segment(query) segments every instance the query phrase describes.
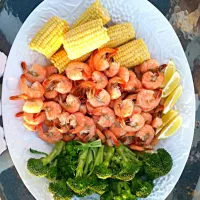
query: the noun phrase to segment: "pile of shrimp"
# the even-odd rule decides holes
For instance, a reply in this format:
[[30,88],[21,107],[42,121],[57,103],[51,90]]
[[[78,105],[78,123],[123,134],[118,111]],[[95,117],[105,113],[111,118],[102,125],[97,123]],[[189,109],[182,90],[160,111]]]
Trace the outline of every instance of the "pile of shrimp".
[[29,130],[37,133],[39,138],[49,143],[53,144],[61,140],[65,141],[78,140],[84,142],[92,141],[100,138],[103,143],[109,146],[124,144],[137,151],[151,150],[158,141],[156,134],[156,129],[162,125],[162,121],[161,117],[163,106],[161,96],[162,92],[161,87],[164,77],[163,69],[167,65],[161,65],[155,60],[151,59],[132,69],[128,69],[113,61],[113,57],[116,53],[118,49],[104,48],[93,52],[87,62],[74,62],[69,63],[64,73],[60,74],[54,66],[47,66],[45,67],[35,64],[29,70],[25,62],[21,63],[23,73],[20,78],[19,84],[23,93],[16,96],[11,96],[9,100],[25,100],[22,110],[15,117],[23,117],[23,125]]

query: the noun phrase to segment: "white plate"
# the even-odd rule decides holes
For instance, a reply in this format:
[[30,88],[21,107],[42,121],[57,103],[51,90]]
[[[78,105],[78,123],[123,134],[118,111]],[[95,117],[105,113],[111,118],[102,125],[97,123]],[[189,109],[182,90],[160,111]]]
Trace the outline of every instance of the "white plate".
[[[173,168],[168,175],[157,180],[153,193],[146,199],[151,200],[164,200],[172,190],[179,178],[186,163],[191,146],[193,136],[195,117],[195,101],[192,77],[188,63],[181,45],[173,29],[164,16],[151,4],[145,0],[102,0],[103,5],[109,10],[114,23],[118,23],[128,21],[132,23],[136,31],[137,36],[144,39],[148,47],[152,57],[156,59],[161,63],[165,63],[170,59],[174,60],[181,75],[182,79],[181,83],[184,89],[182,97],[176,106],[179,110],[183,117],[183,127],[172,137],[160,143],[159,146],[167,149],[171,154],[173,158],[174,164]],[[9,102],[9,96],[20,93],[18,85],[18,81],[21,74],[20,62],[24,60],[29,64],[35,63],[46,64],[47,61],[41,55],[30,50],[28,46],[31,39],[46,21],[52,16],[56,15],[67,20],[71,24],[83,11],[92,2],[87,0],[46,0],[37,7],[27,19],[20,30],[14,42],[10,52],[4,77],[3,86],[3,96],[2,100],[4,129],[9,150],[14,163],[24,183],[37,200],[47,200],[52,198],[47,190],[47,181],[43,179],[39,179],[32,176],[26,171],[26,163],[31,155],[28,150],[30,147],[36,149],[49,152],[53,147],[45,143],[38,138],[35,133],[28,132],[23,126],[19,118],[14,117],[15,113],[20,111],[23,102]]]

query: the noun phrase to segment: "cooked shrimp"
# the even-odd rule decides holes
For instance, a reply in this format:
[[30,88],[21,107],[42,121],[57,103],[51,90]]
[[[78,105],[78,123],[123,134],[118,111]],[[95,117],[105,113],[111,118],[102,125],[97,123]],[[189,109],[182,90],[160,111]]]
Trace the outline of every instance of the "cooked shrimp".
[[140,65],[140,69],[141,73],[144,73],[148,71],[157,71],[159,67],[159,64],[157,60],[151,59],[147,61],[146,61]]
[[108,127],[112,126],[112,125],[116,120],[116,118],[113,110],[108,107],[104,107],[106,106],[102,107],[99,107],[94,109],[93,111],[93,115],[100,116],[98,123],[100,126],[104,127]]
[[96,71],[95,70],[94,63],[94,56],[98,51],[99,50],[94,50],[90,57],[88,61],[88,64],[92,72]]
[[132,95],[128,95],[126,98],[126,99],[135,100],[137,99],[137,94],[130,94]]
[[46,78],[49,78],[51,75],[56,74],[58,73],[58,69],[52,65],[51,65],[44,67],[46,70]]
[[138,94],[137,97],[136,104],[141,107],[144,112],[147,112],[152,110],[158,106],[161,99],[161,97],[162,91],[160,90],[155,91],[151,90],[142,89]]
[[135,114],[131,116],[128,120],[129,121],[125,120],[121,120],[122,124],[122,127],[123,125],[125,131],[130,132],[134,132],[139,130],[144,126],[145,122],[145,121],[141,114]]
[[96,89],[103,89],[107,86],[108,82],[108,80],[104,73],[98,71],[94,71],[92,74],[92,80],[95,82],[96,86],[95,85]]
[[68,125],[72,127],[69,132],[73,134],[76,133],[80,132],[83,128],[85,124],[85,117],[81,112],[77,112],[75,113],[70,115],[67,119],[67,121]]
[[79,111],[81,103],[79,99],[73,95],[71,94],[69,94],[66,99],[66,102],[63,103],[61,98],[59,99],[59,103],[63,109],[64,110],[70,113],[74,113],[78,111]]
[[85,116],[85,122],[84,126],[80,132],[78,132],[82,135],[84,135],[84,137],[83,141],[86,142],[90,141],[92,137],[93,138],[95,135],[96,127],[93,119],[89,117]]
[[43,106],[43,110],[44,109],[48,120],[53,120],[55,119],[61,114],[62,110],[61,106],[57,103],[53,101],[48,101],[50,102],[44,102]]
[[114,105],[114,109],[115,115],[119,116],[117,117],[125,118],[131,116],[133,111],[134,105],[133,101],[129,99],[121,100],[123,99],[119,98],[115,100]]
[[104,71],[110,67],[110,62],[109,58],[113,56],[113,55],[117,53],[118,50],[116,49],[107,48],[103,48],[99,50],[94,56],[93,60],[95,69],[98,71]]
[[37,131],[37,125],[32,125],[26,122],[23,123],[23,124],[26,129],[30,131],[35,132]]
[[98,129],[96,127],[96,133],[99,139],[100,138],[103,144],[104,143],[105,143],[106,138],[104,134]]
[[25,94],[20,94],[18,95],[12,96],[8,99],[13,100],[27,100],[31,98],[27,95]]
[[134,141],[134,137],[130,136],[124,136],[120,138],[120,141],[125,145],[129,145],[133,143]]
[[64,134],[63,135],[63,139],[65,142],[69,142],[73,140],[75,138],[75,134],[72,134],[66,133]]
[[112,78],[108,81],[107,90],[109,92],[111,99],[118,99],[121,95],[122,94],[120,88],[119,84],[120,85],[124,85],[125,83],[125,81],[119,77],[114,77]]
[[22,109],[24,112],[31,113],[38,113],[42,110],[43,106],[43,102],[41,98],[36,98],[38,99],[33,99],[27,100],[24,104]]
[[67,76],[69,79],[74,81],[81,80],[89,80],[87,79],[91,78],[91,74],[92,72],[90,68],[86,63],[75,61],[71,62],[70,62],[67,67],[65,71]]
[[104,89],[103,89],[97,94],[93,94],[93,92],[91,91],[87,92],[87,94],[88,102],[94,107],[106,106],[109,105],[110,101],[110,96],[108,92]]
[[27,95],[31,98],[38,98],[42,97],[45,91],[44,92],[44,87],[37,81],[35,82],[30,86],[27,85],[26,82],[27,81],[24,74],[22,74],[20,78],[20,82],[19,80],[21,90]]
[[108,139],[111,138],[113,144],[117,146],[121,145],[120,144],[114,133],[110,130],[106,129],[104,132],[104,133]]
[[58,92],[58,93],[65,94],[70,92],[72,88],[72,81],[67,78],[66,76],[59,74],[54,74],[52,75],[48,78],[48,79],[43,82],[43,84],[44,86],[49,88],[50,84],[54,89],[54,90]]
[[116,75],[121,78],[127,83],[128,83],[130,74],[129,75],[129,71],[128,68],[124,67],[120,67],[119,70],[118,74]]
[[133,144],[129,146],[130,148],[131,149],[137,151],[145,151],[145,148],[134,144]]
[[134,105],[134,106],[133,110],[132,115],[137,114],[141,114],[142,110],[138,105]]
[[45,112],[41,112],[36,114],[33,114],[24,112],[20,112],[18,113],[14,116],[19,117],[23,117],[23,118],[25,122],[31,125],[37,125],[45,121],[46,120],[46,116]]
[[128,132],[124,135],[128,137],[133,136],[135,137],[137,132]]
[[79,112],[83,113],[82,114],[86,115],[87,111],[87,109],[86,104],[81,104],[79,110]]
[[135,91],[138,89],[141,89],[142,87],[142,85],[139,79],[138,80],[134,72],[133,71],[129,71],[129,80],[126,84],[124,88],[124,91],[130,92]]
[[57,97],[58,93],[57,91],[53,90],[46,90],[44,94],[44,97],[47,99],[53,99]]
[[116,121],[116,122],[111,125],[110,130],[114,133],[117,138],[124,136],[126,133],[126,132],[122,127],[120,123]]
[[143,140],[144,141],[146,145],[150,145],[154,138],[155,134],[155,132],[151,125],[149,125],[145,124],[136,134],[136,136]]
[[149,124],[149,126],[152,122],[152,115],[151,114],[146,112],[142,112],[141,114],[143,117],[145,121],[145,124]]
[[21,65],[23,72],[24,75],[26,79],[27,80],[32,83],[35,83],[33,82],[37,81],[41,83],[46,77],[46,72],[45,68],[37,64],[31,65],[33,66],[29,69],[28,70],[27,66],[25,62],[22,62]]
[[160,87],[162,84],[164,80],[164,73],[160,72],[154,72],[156,73],[149,71],[147,72],[144,74],[143,73],[142,79],[142,83],[145,88],[148,89],[154,90]]
[[41,123],[39,126],[38,124],[38,136],[44,141],[48,143],[54,144],[62,140],[63,138],[63,134],[60,132],[59,131],[56,127],[49,127],[47,132],[45,132],[44,133],[43,128]]
[[120,68],[120,64],[115,62],[111,62],[109,68],[106,70],[104,72],[107,77],[113,77],[118,74]]
[[90,115],[92,115],[92,113],[95,108],[96,107],[94,107],[88,102],[86,102],[87,113]]
[[68,118],[70,114],[67,112],[63,112],[59,115],[58,115],[57,119],[53,120],[54,122],[54,126],[56,126],[61,133],[67,133],[69,130],[69,128],[67,124],[67,116]]
[[154,118],[151,125],[152,125],[152,127],[156,129],[160,127],[163,123],[162,119],[159,117],[155,117],[157,118]]

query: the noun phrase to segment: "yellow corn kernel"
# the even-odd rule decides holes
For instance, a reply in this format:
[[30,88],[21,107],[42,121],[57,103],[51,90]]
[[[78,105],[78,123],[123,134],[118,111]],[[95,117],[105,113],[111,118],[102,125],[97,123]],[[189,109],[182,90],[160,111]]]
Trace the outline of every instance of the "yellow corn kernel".
[[124,23],[120,24],[117,24],[108,28],[108,36],[110,37],[110,41],[102,46],[103,47],[115,48],[120,46],[130,41],[135,38],[135,32],[131,23]]
[[[59,71],[59,73],[60,73],[64,72],[67,67],[67,66],[71,60],[69,59],[67,54],[65,50],[63,49],[60,50],[53,55],[50,59],[50,60]],[[82,62],[88,59],[91,54],[92,53],[88,53],[86,54],[81,57],[76,59],[75,61],[79,61]]]
[[32,40],[29,45],[31,49],[43,54],[44,55],[48,58],[49,58],[59,49],[62,44],[62,39],[64,35],[65,34],[66,34],[69,29],[69,26],[66,21],[55,16],[54,16],[42,27]]
[[100,0],[97,0],[89,6],[75,22],[72,27],[73,28],[74,28],[80,25],[90,21],[93,20],[98,19],[102,19],[103,24],[106,24],[109,20],[110,22],[110,16],[107,10],[107,9],[104,8],[99,1]]
[[98,20],[93,20],[77,27],[67,32],[63,40],[63,45],[67,53],[70,60],[73,60],[82,56],[100,47],[109,41],[109,37],[107,33],[107,29],[103,27],[103,24],[101,19],[96,19]]
[[147,47],[145,43],[142,39],[136,39],[138,40],[134,40],[119,47],[117,48],[119,49],[117,53],[113,58],[114,58],[115,62],[119,62],[121,66],[123,66],[129,68],[136,66],[143,63],[145,61],[149,59],[150,59],[150,55],[148,51]]

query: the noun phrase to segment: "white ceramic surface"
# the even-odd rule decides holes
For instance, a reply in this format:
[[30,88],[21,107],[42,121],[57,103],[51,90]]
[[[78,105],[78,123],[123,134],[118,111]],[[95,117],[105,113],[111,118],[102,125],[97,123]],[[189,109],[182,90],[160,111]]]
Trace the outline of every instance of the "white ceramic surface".
[[[103,5],[109,10],[114,23],[118,23],[128,21],[132,23],[136,31],[137,36],[144,39],[148,47],[152,57],[156,59],[161,63],[165,63],[170,59],[174,60],[181,75],[182,79],[181,83],[184,89],[183,94],[176,107],[183,116],[183,126],[175,135],[160,143],[158,147],[165,147],[171,154],[174,161],[174,166],[170,173],[166,176],[159,179],[155,182],[155,187],[152,193],[146,200],[164,200],[172,190],[179,178],[186,163],[191,146],[193,136],[195,117],[195,101],[192,77],[188,63],[181,45],[172,27],[161,13],[151,4],[145,0],[102,0]],[[9,56],[4,76],[3,87],[3,96],[2,100],[4,129],[9,150],[14,163],[24,183],[37,200],[48,200],[52,198],[47,190],[47,180],[36,178],[27,173],[26,166],[26,162],[31,156],[28,150],[30,147],[36,149],[48,152],[53,148],[39,139],[35,133],[28,132],[23,126],[20,119],[14,117],[15,113],[20,111],[23,102],[13,102],[9,101],[9,96],[20,93],[18,85],[18,81],[21,74],[20,62],[24,60],[29,64],[35,63],[46,64],[46,59],[38,53],[32,51],[28,48],[28,44],[34,35],[51,16],[56,15],[67,20],[71,24],[85,9],[91,2],[91,0],[46,0],[37,7],[27,19],[20,30],[14,42],[11,50]],[[88,200],[93,198],[84,198]]]

